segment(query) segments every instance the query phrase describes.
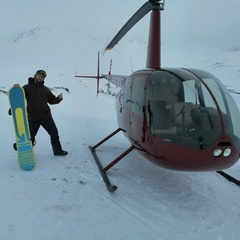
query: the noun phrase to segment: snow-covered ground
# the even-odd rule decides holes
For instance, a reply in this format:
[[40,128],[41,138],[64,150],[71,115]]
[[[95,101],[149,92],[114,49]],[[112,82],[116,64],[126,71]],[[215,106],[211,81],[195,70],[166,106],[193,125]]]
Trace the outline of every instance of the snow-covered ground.
[[[113,96],[102,94],[96,97],[96,80],[75,78],[75,75],[96,74],[97,68],[97,52],[101,51],[101,73],[108,73],[110,59],[113,59],[112,72],[116,74],[129,74],[134,70],[145,67],[146,47],[149,19],[147,15],[110,53],[103,53],[103,49],[122,25],[145,2],[138,0],[133,1],[123,0],[119,1],[101,0],[84,1],[46,0],[5,1],[1,0],[0,19],[2,24],[0,30],[0,89],[7,91],[16,82],[22,85],[39,69],[46,69],[48,76],[44,84],[53,89],[53,93],[57,95],[63,91],[64,101],[58,105],[50,107],[59,130],[63,148],[70,153],[65,157],[53,157],[48,135],[43,129],[39,131],[35,148],[37,159],[37,168],[31,172],[24,172],[19,169],[16,158],[16,153],[12,148],[14,138],[12,118],[7,114],[9,105],[7,96],[0,91],[0,125],[2,130],[0,172],[0,238],[6,240],[34,239],[57,240],[123,239],[152,240],[158,239],[171,240],[238,240],[240,235],[240,189],[214,172],[195,173],[177,172],[160,168],[148,162],[136,152],[131,153],[108,172],[110,180],[119,187],[113,194],[108,192],[90,152],[88,146],[96,143],[117,128]],[[185,28],[183,38],[180,42],[167,41],[167,33],[175,34],[166,28],[166,24],[174,25],[173,15],[188,22],[194,23],[193,13],[188,17],[185,12],[196,5],[187,6],[187,0],[181,1],[184,5],[176,5],[166,0],[166,9],[162,15],[163,27],[162,59],[163,67],[190,67],[203,69],[212,72],[230,89],[240,90],[239,84],[240,74],[240,47],[227,38],[223,41],[214,43],[206,36],[208,41],[204,41],[204,31],[199,41],[190,38]],[[104,163],[113,159],[129,147],[129,143],[121,133],[99,148],[99,154]],[[207,9],[204,16],[211,12],[207,7],[212,7],[212,12],[221,10],[226,1],[211,1],[203,0],[202,10]],[[240,179],[240,164],[236,163],[228,172]],[[239,2],[231,0],[226,7],[226,14],[230,8],[239,9]],[[215,35],[219,35],[218,29],[229,31],[228,25],[223,29],[221,18],[218,26],[214,27]],[[236,11],[232,11],[231,17],[236,20],[231,23],[235,26],[239,15],[233,16]],[[239,106],[240,95],[232,94]],[[225,25],[231,21],[224,15]],[[206,32],[210,34],[210,26],[206,26]],[[69,89],[69,93],[59,88],[64,87]],[[182,32],[176,31],[179,37]],[[200,22],[195,14],[196,22]],[[175,22],[180,27],[180,21]],[[105,81],[100,86],[104,88]]]

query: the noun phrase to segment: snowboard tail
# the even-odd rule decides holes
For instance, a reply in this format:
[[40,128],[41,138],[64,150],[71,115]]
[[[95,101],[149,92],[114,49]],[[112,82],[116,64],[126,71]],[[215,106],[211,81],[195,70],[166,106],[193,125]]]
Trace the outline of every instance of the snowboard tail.
[[12,87],[9,91],[9,100],[13,119],[15,136],[16,140],[18,161],[20,168],[26,171],[30,171],[34,169],[36,164],[36,159],[34,151],[30,137],[30,133],[29,128],[27,117],[25,101],[25,96],[24,89],[21,87]]
[[20,167],[24,170],[26,171],[30,171],[34,169],[36,163],[35,156],[31,142],[25,142],[23,143],[17,143],[17,144],[18,162]]

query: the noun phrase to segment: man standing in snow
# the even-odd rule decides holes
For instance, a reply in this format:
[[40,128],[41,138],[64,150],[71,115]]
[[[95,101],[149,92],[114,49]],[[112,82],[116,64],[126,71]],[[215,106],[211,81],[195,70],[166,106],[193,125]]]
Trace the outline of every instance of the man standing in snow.
[[[62,150],[62,147],[59,138],[58,130],[52,117],[50,108],[47,104],[57,104],[61,102],[63,98],[62,94],[60,94],[56,97],[44,84],[44,80],[48,74],[43,70],[39,70],[35,73],[34,77],[30,77],[27,84],[23,86],[27,103],[27,112],[28,114],[29,128],[32,142],[34,146],[35,141],[35,137],[41,125],[45,129],[50,136],[51,143],[54,155],[57,156],[66,156],[69,152]],[[16,84],[13,86],[18,87],[20,84]]]

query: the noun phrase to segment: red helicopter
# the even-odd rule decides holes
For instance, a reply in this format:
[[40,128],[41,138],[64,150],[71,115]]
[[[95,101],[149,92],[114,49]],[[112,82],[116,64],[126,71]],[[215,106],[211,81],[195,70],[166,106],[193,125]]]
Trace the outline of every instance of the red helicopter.
[[[164,9],[165,0],[149,0],[132,16],[116,35],[105,49],[112,49],[127,32],[141,19],[148,13],[151,12],[146,68],[136,71],[129,76],[107,74],[99,76],[99,53],[98,57],[98,69],[97,76],[75,76],[78,77],[97,78],[97,86],[99,90],[99,79],[104,78],[121,88],[116,98],[116,109],[119,128],[94,146],[89,146],[109,191],[114,191],[118,188],[111,184],[106,172],[130,152],[135,149],[149,161],[161,167],[179,171],[216,171],[240,186],[240,181],[222,171],[232,166],[238,161],[240,153],[240,126],[239,122],[240,116],[238,108],[231,95],[222,83],[214,76],[208,72],[196,69],[178,68],[161,68],[161,48],[160,31],[161,13]],[[127,150],[107,165],[103,167],[96,153],[97,148],[120,131],[122,131],[132,145]]]

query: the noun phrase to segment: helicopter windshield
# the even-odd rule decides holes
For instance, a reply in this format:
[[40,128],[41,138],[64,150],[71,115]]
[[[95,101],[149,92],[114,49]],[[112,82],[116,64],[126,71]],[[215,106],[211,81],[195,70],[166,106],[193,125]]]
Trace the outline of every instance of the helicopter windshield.
[[232,97],[220,81],[210,74],[206,72],[198,70],[193,74],[182,69],[173,69],[169,70],[155,71],[150,76],[147,87],[147,101],[148,127],[152,135],[163,140],[193,148],[208,149],[217,141],[224,131],[235,141],[239,142],[239,137],[240,130],[238,122],[239,120],[239,111]]

